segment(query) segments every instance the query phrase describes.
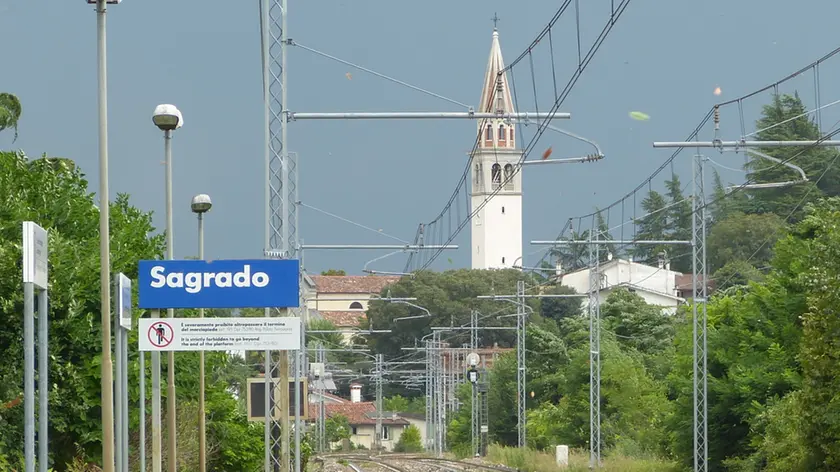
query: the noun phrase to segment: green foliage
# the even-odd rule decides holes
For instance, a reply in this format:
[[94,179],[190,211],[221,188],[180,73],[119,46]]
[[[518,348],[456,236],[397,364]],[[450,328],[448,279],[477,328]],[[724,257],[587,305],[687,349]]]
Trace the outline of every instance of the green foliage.
[[394,448],[394,452],[414,453],[421,452],[423,448],[420,431],[415,425],[410,425],[404,429],[400,438]]
[[396,395],[391,397],[383,399],[383,407],[384,411],[393,412],[404,413],[425,414],[425,398],[419,397],[408,398],[400,395]]
[[[7,327],[0,332],[0,404],[11,405],[0,412],[0,470],[13,470],[22,466],[23,436],[23,405],[14,403],[22,394],[22,338],[21,221],[32,220],[48,230],[50,255],[50,338],[50,456],[56,470],[61,471],[88,463],[101,463],[101,325],[99,287],[99,212],[83,174],[70,160],[46,157],[32,161],[21,153],[0,152],[0,259],[0,321]],[[207,398],[209,462],[218,470],[251,470],[262,462],[262,426],[248,423],[240,404],[227,391],[235,379],[243,379],[253,372],[240,361],[230,359],[223,353],[207,353]],[[111,269],[136,279],[138,260],[160,258],[163,253],[163,235],[155,235],[151,215],[132,206],[127,195],[119,195],[110,205]],[[198,390],[198,353],[179,353],[176,360],[179,407],[179,459],[186,470],[195,470],[197,441],[195,404]],[[129,405],[139,404],[137,356],[131,349],[129,356]],[[130,434],[136,439],[139,413],[134,407],[130,415]],[[137,346],[137,329],[129,333],[129,347]],[[178,316],[196,316],[194,311],[184,310]],[[146,376],[150,379],[151,363],[146,362]],[[146,392],[146,406],[150,406],[150,392]],[[144,314],[141,310],[135,310],[135,318]],[[162,376],[167,375],[164,361]]]
[[347,276],[346,272],[342,269],[327,269],[329,270],[322,271],[320,275],[325,276]]
[[334,443],[351,437],[352,429],[347,417],[339,414],[328,417],[325,421],[326,439],[328,443]]
[[[477,310],[486,317],[481,321],[482,326],[510,326],[515,322],[513,318],[498,318],[494,315],[510,313],[509,309],[492,300],[478,300],[476,296],[491,294],[514,294],[516,289],[516,281],[522,279],[523,274],[516,270],[471,270],[459,269],[440,273],[420,271],[402,279],[388,288],[392,297],[417,297],[413,303],[429,310],[431,316],[393,322],[395,318],[425,315],[424,311],[409,305],[372,300],[366,317],[372,326],[379,329],[391,329],[392,333],[385,335],[371,335],[369,344],[376,352],[396,357],[403,354],[402,347],[415,345],[416,341],[431,332],[430,326],[469,326],[471,310]],[[482,344],[486,346],[498,342],[500,346],[512,346],[515,342],[515,335],[509,331],[495,330],[482,333]],[[532,308],[537,309],[537,301],[530,301]],[[468,331],[460,335],[468,340]]]
[[[581,304],[582,298],[574,297],[568,298],[546,298],[541,300],[540,312],[543,317],[558,322],[566,318],[577,317],[581,315]],[[577,293],[573,288],[560,285],[546,291],[547,294],[566,295],[572,295]]]
[[0,131],[7,129],[12,129],[15,131],[14,138],[16,140],[18,136],[18,122],[22,113],[22,106],[17,96],[9,93],[0,93]]
[[753,267],[763,267],[769,264],[776,241],[786,234],[786,226],[784,220],[774,213],[756,214],[747,214],[736,212],[715,224],[707,236],[708,269],[713,272],[734,261],[750,261]]

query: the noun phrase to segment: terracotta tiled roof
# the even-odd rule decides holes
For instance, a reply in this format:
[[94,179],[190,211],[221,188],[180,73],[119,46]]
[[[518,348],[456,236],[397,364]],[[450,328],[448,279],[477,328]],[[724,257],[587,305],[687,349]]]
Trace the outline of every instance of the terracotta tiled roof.
[[[362,425],[375,425],[376,421],[375,417],[376,413],[376,408],[373,402],[361,402],[357,403],[325,403],[325,408],[327,417],[338,415],[346,416],[351,426]],[[389,425],[406,425],[410,423],[403,418],[394,419],[390,416],[382,419],[382,424]],[[319,409],[315,408],[315,416],[317,417]]]
[[[335,401],[334,403],[350,403],[350,401],[337,395],[331,394],[327,392],[323,392],[324,398],[329,398]],[[313,395],[311,391],[309,396],[310,404],[318,402],[317,395]]]
[[[692,290],[693,282],[692,277],[693,279],[693,274],[687,274],[683,275],[681,274],[676,276],[675,284],[676,286],[676,290],[687,291]],[[709,280],[708,285],[708,290],[713,290],[715,286],[714,280]]]
[[312,276],[318,293],[363,293],[367,294],[372,293],[378,294],[387,286],[395,283],[400,280],[401,276],[377,276],[373,275],[363,276],[322,276]]
[[341,328],[344,327],[356,327],[360,326],[361,320],[365,318],[367,312],[363,311],[318,311],[324,319],[330,322],[337,327]]

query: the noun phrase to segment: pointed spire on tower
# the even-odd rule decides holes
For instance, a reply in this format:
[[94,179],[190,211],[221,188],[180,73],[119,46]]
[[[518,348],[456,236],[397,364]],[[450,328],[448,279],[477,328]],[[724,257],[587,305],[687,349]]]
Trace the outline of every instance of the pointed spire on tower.
[[499,35],[496,24],[499,20],[497,16],[493,16],[494,28],[490,53],[485,76],[479,108],[479,112],[504,113],[510,113],[514,112],[514,108],[511,93],[506,74],[505,73],[499,74],[505,67],[499,40]]

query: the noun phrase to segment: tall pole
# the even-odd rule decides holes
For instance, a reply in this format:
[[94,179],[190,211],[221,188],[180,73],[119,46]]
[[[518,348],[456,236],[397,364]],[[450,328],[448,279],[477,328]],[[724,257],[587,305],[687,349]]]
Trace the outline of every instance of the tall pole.
[[[601,430],[600,407],[600,290],[600,269],[599,264],[600,256],[598,240],[600,228],[596,228],[593,221],[593,225],[590,231],[589,257],[590,261],[589,294],[590,370],[590,468],[601,468]],[[592,245],[593,233],[595,238]]]
[[[122,372],[125,367],[122,362],[123,361],[121,353],[124,331],[120,325],[119,300],[117,297],[114,316],[115,346],[115,402],[114,406],[115,422],[115,458],[116,470],[123,472],[123,461],[124,450],[123,448],[122,425],[123,413],[122,408],[123,404],[121,399],[126,395],[122,387]],[[114,277],[115,294],[119,294],[118,282],[118,278]]]
[[101,398],[103,437],[103,472],[114,472],[115,463],[114,450],[113,378],[111,353],[110,260],[109,198],[108,177],[107,103],[106,25],[106,0],[97,0],[96,8],[97,16],[98,93],[99,139],[99,219],[100,241],[100,285],[102,345],[101,376]]
[[[151,355],[152,363],[152,465],[152,472],[161,472],[162,468],[162,422],[161,413],[162,409],[161,400],[161,357],[159,351],[152,351]],[[151,315],[152,319],[160,316],[160,310],[153,310]]]
[[[168,379],[167,392],[167,418],[168,466],[169,472],[177,472],[177,451],[176,447],[177,437],[175,374],[175,364],[174,351],[169,351],[168,358],[167,375]],[[172,151],[171,147],[172,135],[172,130],[165,130],[165,189],[166,211],[166,251],[168,260],[174,259],[174,233],[172,198]],[[169,308],[167,312],[169,318],[174,318],[174,309]]]
[[[206,424],[205,401],[205,352],[200,350],[199,355],[200,366],[199,367],[199,419],[199,472],[206,472]],[[200,260],[204,260],[204,224],[203,213],[197,213],[198,223],[198,255]],[[199,312],[199,318],[204,318],[204,309],[200,307]]]
[[34,337],[35,333],[34,322],[34,299],[35,295],[34,284],[26,282],[24,286],[24,383],[25,439],[24,443],[25,468],[26,472],[35,472],[35,466],[35,376],[34,372],[35,360]]
[[377,452],[380,452],[382,447],[382,423],[383,377],[383,354],[377,354],[375,360],[375,385],[376,393],[375,397],[376,407],[376,414],[375,437]]
[[693,390],[694,412],[693,418],[694,434],[694,472],[704,472],[708,470],[707,460],[708,456],[707,429],[707,318],[706,308],[707,286],[706,249],[706,229],[704,165],[705,156],[697,155],[692,166],[693,174],[692,252],[693,258],[692,266],[693,272],[692,296],[693,326]]
[[434,432],[433,423],[434,419],[433,410],[432,390],[433,386],[432,377],[431,354],[431,341],[425,339],[424,344],[426,351],[425,374],[425,411],[426,447],[427,451],[434,450]]
[[145,352],[138,350],[139,362],[139,402],[138,406],[139,410],[139,471],[146,472],[146,415],[146,390],[145,379],[146,375],[145,368]]
[[49,422],[48,395],[49,390],[48,373],[49,366],[48,321],[48,291],[44,289],[38,292],[38,319],[39,323],[38,336],[38,359],[39,363],[38,372],[39,385],[38,389],[39,395],[38,460],[39,472],[48,472],[48,439],[49,435],[48,426]]
[[526,331],[525,286],[524,279],[517,281],[517,418],[518,440],[518,447],[522,448],[526,448],[526,382],[525,339]]

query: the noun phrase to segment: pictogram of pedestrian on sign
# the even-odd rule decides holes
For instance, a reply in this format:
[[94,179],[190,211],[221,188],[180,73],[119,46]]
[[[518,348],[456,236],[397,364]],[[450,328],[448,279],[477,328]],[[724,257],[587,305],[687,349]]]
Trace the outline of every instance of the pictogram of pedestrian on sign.
[[174,337],[172,328],[167,322],[156,322],[150,326],[147,334],[150,342],[154,347],[161,349],[167,347],[172,341]]

